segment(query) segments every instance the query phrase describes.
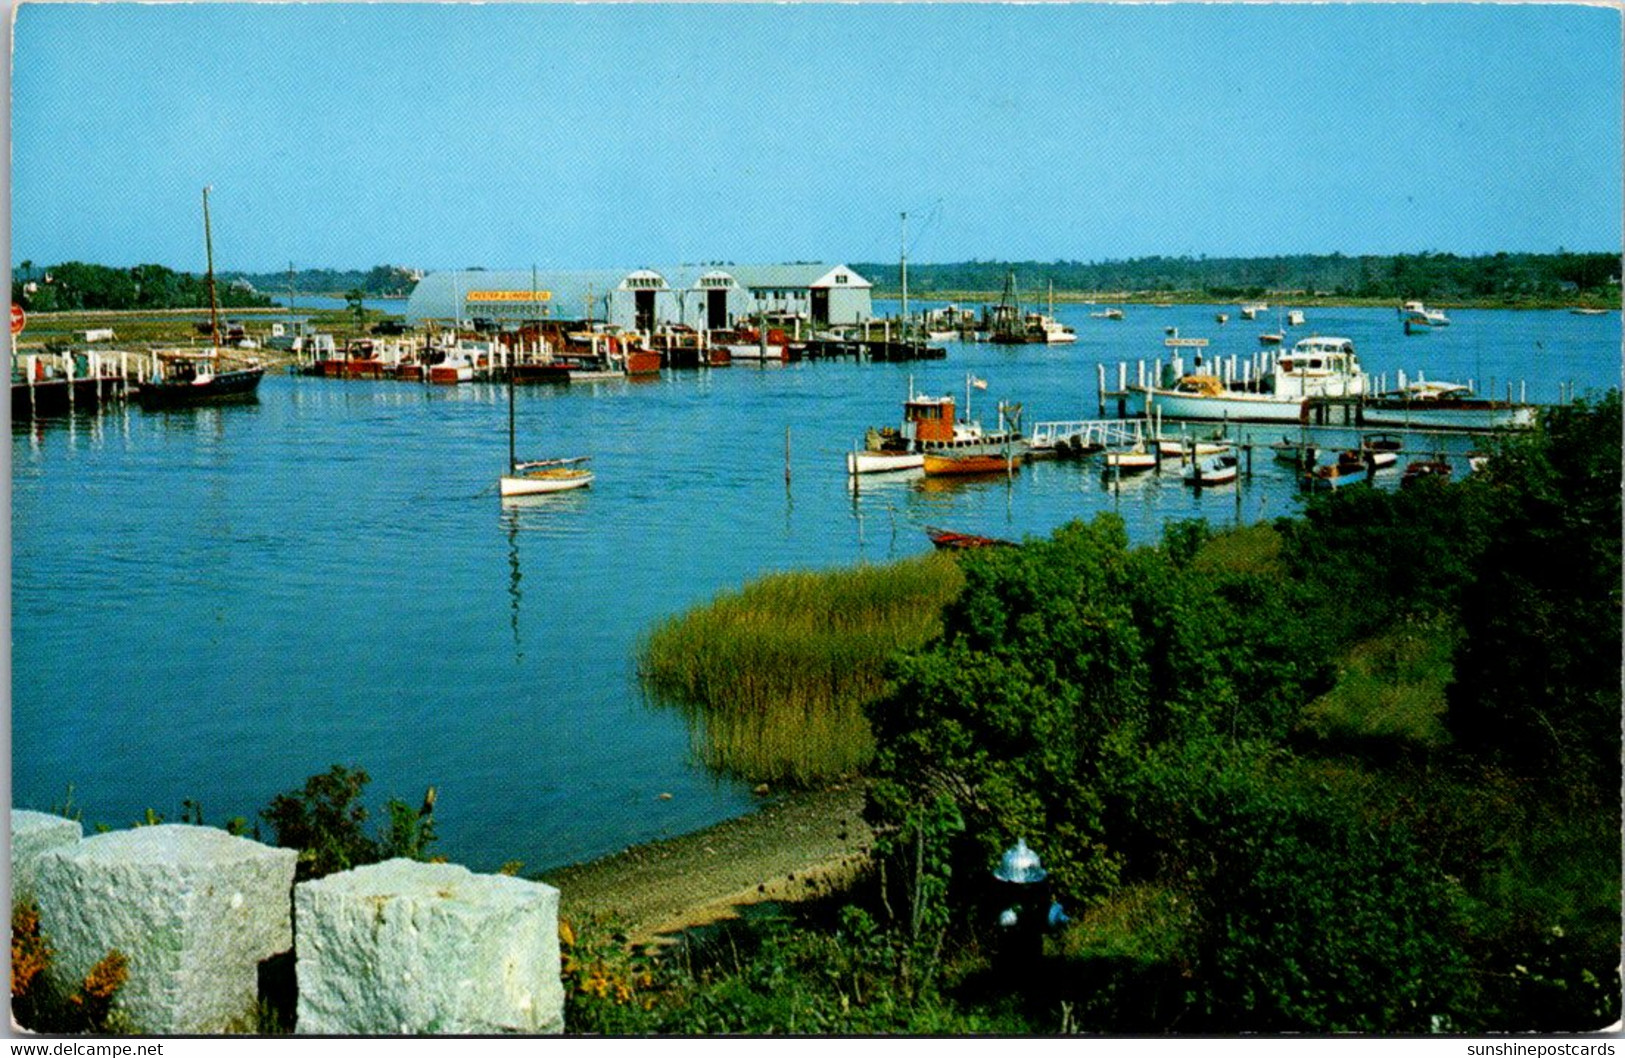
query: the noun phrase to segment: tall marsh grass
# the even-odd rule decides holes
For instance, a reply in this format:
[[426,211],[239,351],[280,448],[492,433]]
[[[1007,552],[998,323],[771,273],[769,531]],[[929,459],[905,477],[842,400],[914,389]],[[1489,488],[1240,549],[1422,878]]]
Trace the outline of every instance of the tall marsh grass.
[[679,707],[690,720],[697,754],[711,768],[755,781],[805,784],[849,774],[868,763],[874,744],[862,707],[884,691],[884,661],[895,651],[920,645],[941,632],[941,611],[961,589],[963,578],[952,557],[934,554],[887,565],[772,574],[689,612],[660,622],[639,644],[638,661],[643,685],[657,703]]

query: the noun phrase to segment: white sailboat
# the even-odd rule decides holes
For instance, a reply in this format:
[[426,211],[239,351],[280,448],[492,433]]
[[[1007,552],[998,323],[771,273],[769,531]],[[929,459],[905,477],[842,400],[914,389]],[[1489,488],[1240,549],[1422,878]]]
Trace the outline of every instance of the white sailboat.
[[579,464],[585,463],[590,457],[557,458],[522,462],[516,458],[515,434],[514,387],[513,374],[510,364],[508,382],[508,409],[509,471],[499,477],[499,492],[502,497],[533,495],[565,491],[585,487],[593,482],[595,474]]

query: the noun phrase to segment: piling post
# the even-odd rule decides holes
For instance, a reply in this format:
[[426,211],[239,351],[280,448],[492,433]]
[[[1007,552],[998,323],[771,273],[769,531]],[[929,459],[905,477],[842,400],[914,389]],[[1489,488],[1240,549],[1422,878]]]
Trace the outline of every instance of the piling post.
[[1520,380],[1519,387],[1519,404],[1527,403],[1527,393],[1526,380]]
[[1099,363],[1097,369],[1098,414],[1104,419],[1106,411],[1106,399],[1105,395],[1106,379],[1106,369],[1104,363]]
[[76,391],[74,371],[75,367],[74,354],[70,351],[62,355],[64,374],[66,380],[68,403],[70,410],[74,409]]
[[[1137,385],[1143,389],[1146,384],[1145,362],[1143,358],[1137,361]],[[1126,374],[1126,361],[1119,363],[1119,388],[1124,389],[1128,388],[1123,384]]]

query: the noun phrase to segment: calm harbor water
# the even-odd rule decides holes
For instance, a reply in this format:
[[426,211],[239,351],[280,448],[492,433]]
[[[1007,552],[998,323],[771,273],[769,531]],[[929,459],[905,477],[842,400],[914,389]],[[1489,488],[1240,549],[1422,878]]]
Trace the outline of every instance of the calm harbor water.
[[[1197,492],[1166,473],[1108,486],[1097,462],[1033,464],[1006,480],[948,483],[905,476],[848,483],[841,456],[869,425],[896,424],[908,386],[963,398],[966,373],[988,380],[972,411],[990,423],[997,399],[1023,402],[1025,422],[1096,417],[1095,363],[1160,357],[1164,326],[1213,339],[1212,355],[1250,354],[1273,321],[1214,323],[1215,306],[1129,307],[1124,322],[1089,319],[1089,306],[1062,306],[1059,315],[1080,333],[1076,346],[1004,348],[951,343],[947,361],[891,365],[837,362],[666,373],[649,380],[519,390],[520,457],[590,454],[599,479],[589,491],[503,504],[493,486],[506,457],[506,390],[488,383],[454,388],[269,376],[255,405],[152,414],[130,406],[70,420],[14,426],[12,455],[13,804],[47,810],[72,792],[88,823],[130,824],[148,807],[177,818],[182,798],[198,800],[210,822],[253,812],[334,762],[368,769],[374,808],[391,794],[413,804],[434,783],[443,853],[482,870],[515,858],[538,870],[703,826],[750,809],[751,793],[692,764],[683,720],[640,700],[632,664],[637,638],[656,621],[769,570],[875,561],[926,551],[925,524],[1015,538],[1116,509],[1139,540],[1154,540],[1166,518],[1204,517],[1222,525],[1291,513],[1298,502],[1289,473],[1259,457],[1252,481]],[[1560,384],[1601,392],[1620,380],[1620,315],[1454,311],[1450,328],[1407,339],[1392,309],[1316,309],[1288,339],[1311,332],[1351,336],[1369,373],[1527,381],[1530,400],[1556,401]],[[1475,442],[1454,437],[1424,446],[1461,452]],[[1279,428],[1253,427],[1259,441],[1278,440]]]

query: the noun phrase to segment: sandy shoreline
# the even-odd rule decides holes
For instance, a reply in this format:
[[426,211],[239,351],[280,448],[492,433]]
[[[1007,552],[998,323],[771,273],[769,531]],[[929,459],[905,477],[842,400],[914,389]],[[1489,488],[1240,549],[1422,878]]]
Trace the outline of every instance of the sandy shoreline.
[[632,847],[599,860],[546,872],[541,879],[561,890],[560,918],[578,923],[599,914],[615,914],[635,942],[649,942],[685,929],[733,916],[741,906],[771,900],[789,900],[824,893],[845,883],[866,864],[873,834],[862,818],[864,791],[859,784],[777,797],[753,812],[691,834]]

